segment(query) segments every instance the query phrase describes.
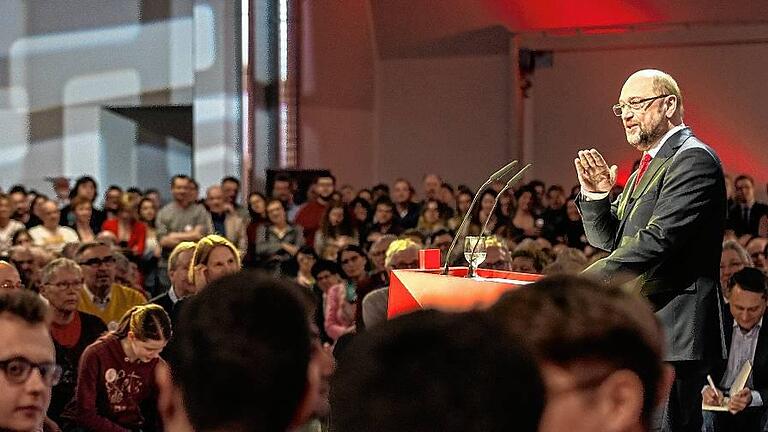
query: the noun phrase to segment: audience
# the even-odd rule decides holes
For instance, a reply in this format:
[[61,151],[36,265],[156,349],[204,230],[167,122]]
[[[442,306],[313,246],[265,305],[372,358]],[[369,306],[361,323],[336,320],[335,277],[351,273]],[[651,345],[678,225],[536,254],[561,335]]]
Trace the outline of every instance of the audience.
[[189,269],[196,246],[196,242],[180,242],[171,253],[168,259],[168,275],[171,282],[171,286],[168,291],[153,298],[148,302],[160,305],[166,312],[169,316],[173,316],[173,310],[176,304],[182,299],[197,292],[196,288],[189,278]]
[[70,227],[59,225],[60,217],[60,210],[54,201],[44,201],[40,206],[40,217],[42,224],[31,228],[29,232],[34,245],[42,247],[51,252],[60,252],[66,243],[75,242],[79,241],[77,233]]
[[[226,238],[237,247],[240,256],[244,256],[246,252],[248,239],[246,234],[247,222],[240,214],[238,208],[234,207],[225,195],[221,186],[215,185],[207,188],[205,204],[211,217],[214,233]],[[237,194],[237,188],[233,192]],[[233,184],[230,180],[228,184]]]
[[258,266],[275,272],[279,272],[283,264],[292,258],[305,243],[303,231],[301,226],[289,223],[284,205],[280,200],[272,198],[266,206],[269,223],[259,225],[256,231],[253,248],[255,256],[249,260]]
[[19,231],[24,229],[24,225],[19,221],[12,219],[13,203],[10,197],[7,195],[0,193],[0,254],[6,254],[9,249],[12,245],[13,236]]
[[320,224],[327,207],[331,201],[334,193],[335,183],[335,177],[331,175],[320,175],[314,179],[311,187],[317,195],[317,199],[308,201],[305,205],[300,208],[295,217],[295,223],[303,227],[304,243],[310,246],[314,246],[315,236],[315,232],[320,228]]

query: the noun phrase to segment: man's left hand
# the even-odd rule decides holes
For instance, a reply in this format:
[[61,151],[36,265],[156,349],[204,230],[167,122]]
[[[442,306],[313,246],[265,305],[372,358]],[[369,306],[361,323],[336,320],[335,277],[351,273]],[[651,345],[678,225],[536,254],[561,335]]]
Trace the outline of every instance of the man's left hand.
[[730,397],[728,405],[729,410],[733,415],[743,410],[751,404],[752,400],[751,390],[745,387],[745,388]]

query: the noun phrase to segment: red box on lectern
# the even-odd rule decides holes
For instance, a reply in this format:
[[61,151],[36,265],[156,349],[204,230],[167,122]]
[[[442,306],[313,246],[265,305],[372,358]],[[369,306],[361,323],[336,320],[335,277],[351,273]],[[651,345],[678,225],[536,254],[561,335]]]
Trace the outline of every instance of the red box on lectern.
[[418,270],[394,270],[390,272],[390,282],[388,306],[388,319],[418,309],[432,308],[448,311],[464,311],[479,308],[485,308],[495,303],[504,292],[538,280],[541,275],[486,269],[477,269],[476,274],[479,278],[466,278],[468,267],[451,267],[448,275],[441,275],[442,269]]

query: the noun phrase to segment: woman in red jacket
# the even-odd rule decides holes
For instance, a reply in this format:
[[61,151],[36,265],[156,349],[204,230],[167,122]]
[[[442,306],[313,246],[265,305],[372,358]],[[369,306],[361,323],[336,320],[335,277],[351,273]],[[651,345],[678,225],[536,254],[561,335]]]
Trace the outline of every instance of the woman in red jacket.
[[138,201],[127,194],[123,194],[119,202],[117,214],[117,218],[109,219],[104,222],[102,226],[102,230],[111,232],[117,237],[117,243],[122,249],[135,257],[141,257],[144,252],[147,233],[147,228],[145,224],[138,219]]
[[157,414],[157,391],[155,379],[155,368],[161,360],[159,356],[171,336],[171,321],[161,305],[149,304],[133,307],[123,316],[116,330],[108,333],[86,348],[81,357],[74,399],[69,403],[62,417],[74,427],[90,431],[108,432],[149,431],[160,430]]

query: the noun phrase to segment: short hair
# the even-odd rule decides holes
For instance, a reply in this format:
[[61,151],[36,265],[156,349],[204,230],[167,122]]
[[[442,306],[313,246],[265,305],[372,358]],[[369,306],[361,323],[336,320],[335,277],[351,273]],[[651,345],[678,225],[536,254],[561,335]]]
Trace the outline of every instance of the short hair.
[[123,191],[123,190],[120,186],[116,185],[112,184],[114,185],[110,185],[107,189],[107,192],[114,190],[118,191],[122,193]]
[[6,313],[16,317],[31,325],[43,324],[47,324],[49,320],[49,309],[47,303],[36,293],[30,290],[3,290],[0,294],[0,317]]
[[177,174],[173,176],[170,181],[170,185],[173,187],[177,179],[191,180],[191,179],[188,175],[182,174]]
[[755,183],[753,177],[749,175],[745,174],[740,174],[742,175],[737,176],[734,181],[734,185],[740,181],[743,180],[748,180],[753,186]]
[[390,191],[390,189],[388,185],[384,183],[379,183],[372,187],[372,193],[374,193],[378,191],[380,191],[385,193],[385,195],[389,195]]
[[9,195],[17,193],[21,193],[25,195],[29,194],[28,193],[27,190],[23,185],[17,184],[15,185],[14,185],[9,189],[8,194]]
[[222,236],[214,234],[210,234],[200,239],[196,244],[192,259],[188,273],[188,280],[194,284],[195,274],[194,267],[199,264],[207,263],[210,254],[213,249],[218,246],[223,246],[230,250],[233,255],[238,268],[242,266],[240,255],[238,250],[229,240]]
[[307,371],[310,355],[310,340],[308,314],[303,301],[290,286],[291,282],[250,271],[245,271],[223,277],[213,282],[211,287],[183,302],[180,308],[176,333],[165,351],[175,384],[179,387],[187,414],[194,429],[199,431],[220,430],[285,431],[294,415],[307,385]]
[[183,241],[176,245],[170,254],[168,260],[168,271],[174,271],[177,263],[178,257],[181,253],[185,251],[190,250],[194,251],[196,246],[196,242],[190,241]]
[[659,383],[663,375],[663,332],[650,306],[643,298],[624,291],[617,287],[607,287],[585,278],[577,276],[558,275],[545,278],[533,283],[508,292],[489,311],[500,319],[509,335],[524,340],[539,360],[565,367],[590,363],[609,366],[616,370],[625,369],[637,374],[644,387],[642,421],[647,425],[654,410]]
[[58,258],[53,260],[44,266],[41,271],[41,284],[48,284],[56,273],[61,270],[69,270],[77,274],[82,277],[82,268],[75,261],[67,258]]
[[564,187],[558,184],[555,184],[550,186],[549,187],[547,190],[547,194],[548,194],[554,191],[565,193]]
[[326,174],[320,174],[314,177],[312,183],[312,184],[316,184],[321,178],[330,178],[335,186],[336,181],[336,177],[329,173]]
[[522,257],[531,259],[534,267],[539,274],[548,263],[548,259],[543,252],[537,249],[525,249],[517,249],[511,253],[510,258],[511,263],[515,258]]
[[240,180],[233,176],[226,176],[224,177],[223,177],[220,183],[222,184],[226,182],[232,182],[237,184],[238,188],[240,187]]
[[385,254],[385,267],[390,267],[391,262],[393,257],[397,254],[408,249],[415,249],[419,250],[420,246],[416,242],[409,238],[399,238],[401,239],[394,240],[388,247]]
[[91,249],[98,247],[106,247],[112,251],[109,245],[103,242],[97,241],[91,241],[93,242],[88,242],[80,244],[76,251],[74,255],[75,259],[79,259],[85,252]]
[[732,250],[736,252],[744,265],[750,267],[753,265],[751,257],[747,251],[738,241],[734,240],[725,240],[722,245],[722,250]]
[[499,343],[496,337],[501,331],[501,326],[481,312],[448,313],[431,310],[422,310],[402,316],[367,331],[365,335],[355,338],[339,360],[339,366],[331,387],[331,400],[334,410],[331,420],[333,429],[342,432],[362,431],[371,432],[420,431],[465,432],[536,431],[544,405],[544,388],[538,368],[529,354],[517,342]]
[[12,204],[11,196],[1,192],[0,193],[0,202],[3,201],[10,205]]
[[341,275],[342,271],[340,267],[336,262],[330,260],[320,259],[313,264],[311,270],[312,277],[316,279],[321,272],[327,271],[332,274]]
[[274,179],[273,184],[279,181],[280,182],[292,183],[292,179],[288,174],[282,173],[276,175]]
[[376,210],[379,205],[384,205],[388,206],[394,213],[395,206],[394,202],[387,196],[385,195],[383,196],[382,196],[376,200],[373,206],[374,211]]
[[444,235],[449,235],[453,237],[453,233],[451,230],[444,228],[440,228],[432,233],[429,237],[429,245],[434,244],[436,238],[441,236]]
[[453,187],[450,183],[444,182],[441,183],[441,188],[444,188],[448,190],[452,193],[454,192],[454,188]]
[[653,73],[653,82],[652,80],[653,91],[661,95],[663,94],[676,96],[677,100],[678,111],[682,119],[684,113],[683,98],[681,91],[677,83],[672,76],[659,70],[655,70]]
[[743,269],[733,274],[729,279],[727,284],[730,291],[737,285],[743,290],[761,294],[764,298],[768,298],[768,279],[762,271],[753,267],[744,267]]

